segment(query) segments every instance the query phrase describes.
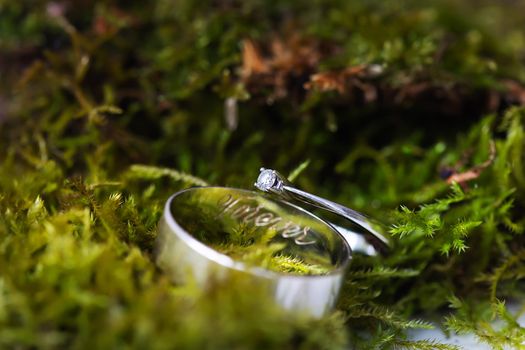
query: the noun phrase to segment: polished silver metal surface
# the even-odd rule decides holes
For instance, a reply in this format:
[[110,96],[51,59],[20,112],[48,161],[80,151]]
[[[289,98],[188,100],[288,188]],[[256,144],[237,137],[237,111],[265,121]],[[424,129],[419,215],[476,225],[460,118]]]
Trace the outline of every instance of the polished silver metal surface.
[[[253,191],[218,187],[201,187],[187,189],[175,194],[167,201],[160,224],[156,245],[156,260],[159,266],[167,272],[175,282],[184,282],[189,276],[202,286],[219,277],[227,278],[235,274],[242,274],[260,284],[262,288],[267,288],[278,304],[286,309],[304,313],[318,318],[334,308],[341,285],[344,272],[351,258],[351,251],[346,241],[326,222],[302,208],[283,201],[274,199]],[[236,260],[211,248],[204,235],[219,237],[223,235],[227,239],[228,232],[234,230],[238,223],[262,230],[273,229],[276,233],[275,240],[285,244],[288,251],[305,260],[311,258],[328,262],[328,272],[320,275],[298,275],[276,272]],[[205,226],[211,220],[212,226]],[[219,228],[215,233],[213,227]]]
[[331,223],[331,224],[348,242],[354,252],[360,252],[369,255],[374,255],[387,252],[390,248],[391,243],[381,224],[356,211],[326,199],[301,190],[295,187],[285,179],[286,178],[276,171],[271,169],[261,168],[259,176],[257,180],[254,184],[258,189],[289,201],[300,202],[334,213],[351,222],[357,225],[358,229],[352,229]]

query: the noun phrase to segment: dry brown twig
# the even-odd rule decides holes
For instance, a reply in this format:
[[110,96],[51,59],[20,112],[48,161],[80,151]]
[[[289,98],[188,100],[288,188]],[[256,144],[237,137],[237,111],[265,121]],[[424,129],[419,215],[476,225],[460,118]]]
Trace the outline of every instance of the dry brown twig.
[[479,177],[484,170],[492,164],[495,158],[496,154],[496,149],[495,144],[492,140],[489,144],[489,155],[487,160],[480,164],[474,166],[467,170],[463,172],[458,172],[457,170],[458,164],[455,168],[451,169],[452,172],[445,180],[448,184],[457,183],[465,189],[467,189],[467,183]]

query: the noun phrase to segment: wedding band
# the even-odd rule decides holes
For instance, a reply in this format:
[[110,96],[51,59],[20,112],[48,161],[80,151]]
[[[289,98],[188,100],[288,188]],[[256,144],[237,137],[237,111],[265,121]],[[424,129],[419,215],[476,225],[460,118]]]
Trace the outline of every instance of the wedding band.
[[[218,279],[239,276],[251,279],[263,288],[285,309],[320,317],[334,308],[343,279],[345,270],[352,257],[351,244],[363,234],[373,237],[375,242],[387,246],[386,240],[365,216],[344,207],[294,188],[275,171],[270,173],[263,169],[256,184],[264,193],[225,187],[195,187],[180,191],[171,196],[166,203],[159,227],[155,250],[156,262],[175,283],[183,283],[189,279],[196,281],[198,285],[206,287]],[[337,213],[359,226],[362,230],[356,231],[333,225],[311,212],[291,202],[293,200],[304,202]],[[369,244],[367,239],[357,240],[356,250],[367,253],[376,254],[382,247]]]

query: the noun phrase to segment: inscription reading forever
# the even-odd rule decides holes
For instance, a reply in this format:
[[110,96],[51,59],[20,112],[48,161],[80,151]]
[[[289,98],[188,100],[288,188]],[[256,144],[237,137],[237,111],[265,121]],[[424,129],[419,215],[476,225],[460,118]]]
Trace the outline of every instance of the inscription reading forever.
[[297,245],[309,245],[317,243],[310,233],[310,227],[307,226],[303,227],[281,217],[273,213],[261,206],[253,206],[243,203],[241,199],[233,197],[229,194],[220,199],[218,203],[221,208],[218,217],[228,214],[232,217],[240,220],[245,223],[252,223],[256,226],[261,227],[265,227],[276,230],[282,237],[293,239]]

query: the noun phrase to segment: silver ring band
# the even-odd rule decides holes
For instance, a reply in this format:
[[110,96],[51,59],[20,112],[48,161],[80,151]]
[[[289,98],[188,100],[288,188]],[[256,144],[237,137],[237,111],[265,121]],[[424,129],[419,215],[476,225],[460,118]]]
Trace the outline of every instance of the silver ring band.
[[301,190],[296,188],[283,176],[276,171],[271,169],[260,168],[260,173],[258,178],[254,185],[261,191],[275,195],[289,201],[300,202],[334,213],[347,220],[357,225],[357,229],[352,230],[343,226],[329,222],[348,242],[353,251],[373,255],[380,253],[385,254],[391,247],[391,243],[382,225],[370,218],[352,209],[343,206],[339,204]]
[[[285,309],[308,314],[314,317],[320,317],[333,309],[341,286],[345,270],[351,258],[351,251],[346,241],[329,225],[321,219],[300,207],[268,197],[252,191],[219,187],[197,187],[181,191],[170,197],[165,206],[163,216],[160,222],[155,250],[156,262],[169,276],[175,282],[180,283],[192,279],[205,288],[210,281],[240,275],[244,278],[250,278],[268,290],[276,302]],[[232,220],[248,224],[264,230],[278,221],[281,226],[275,226],[276,236],[281,242],[286,242],[289,249],[302,258],[312,254],[315,258],[327,256],[330,265],[327,273],[320,275],[299,275],[272,271],[236,260],[215,250],[198,238],[198,231],[206,228],[204,224],[212,216],[215,226],[230,225]],[[295,233],[303,233],[306,225],[309,229],[307,238]],[[294,233],[294,226],[289,222],[298,222],[301,228]],[[209,212],[211,203],[219,209],[215,212]],[[254,217],[254,208],[260,208]],[[318,242],[312,244],[313,239]]]

